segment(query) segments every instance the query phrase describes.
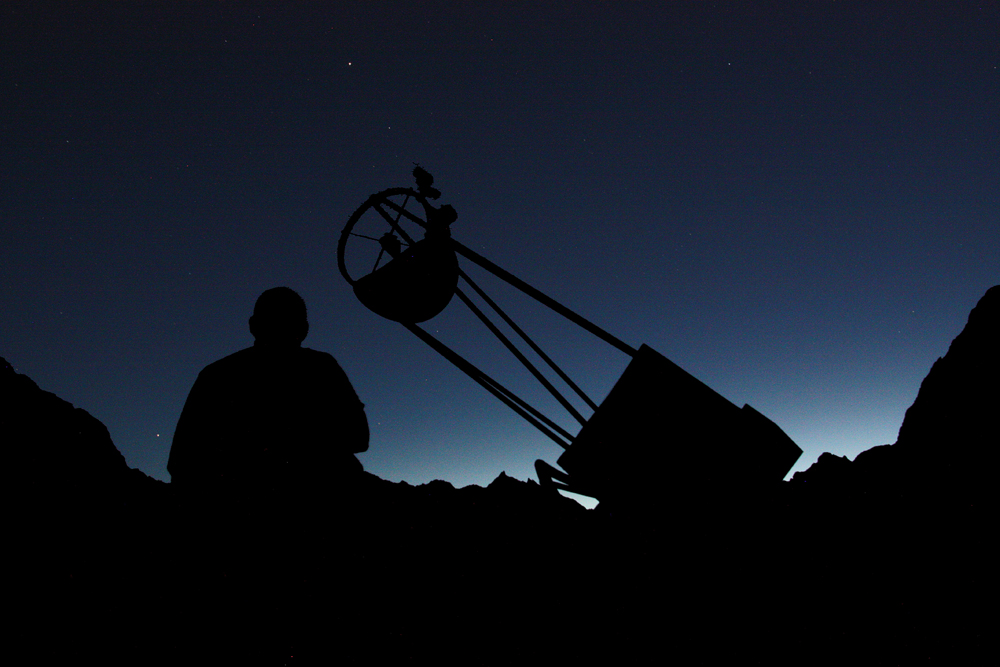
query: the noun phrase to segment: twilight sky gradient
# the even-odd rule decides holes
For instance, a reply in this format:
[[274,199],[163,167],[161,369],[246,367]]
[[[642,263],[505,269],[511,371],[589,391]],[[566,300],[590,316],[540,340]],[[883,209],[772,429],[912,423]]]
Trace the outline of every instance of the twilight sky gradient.
[[[366,404],[373,436],[364,467],[385,479],[486,484],[500,472],[531,479],[536,457],[554,462],[561,450],[396,324],[361,307],[336,270],[336,238],[351,212],[376,190],[411,185],[412,163],[425,166],[459,216],[454,237],[634,346],[647,343],[738,405],[749,403],[780,425],[805,451],[794,470],[806,469],[824,450],[846,456],[892,441],[932,362],[944,353],[980,296],[1000,279],[1000,3],[996,2],[827,2],[330,3],[4,3],[0,11],[0,353],[20,372],[103,421],[130,465],[163,480],[173,428],[199,369],[253,342],[245,323],[260,291],[281,284],[300,291],[310,308],[309,346],[335,354]],[[627,365],[626,357],[499,285],[490,292],[599,401]],[[427,327],[565,424],[571,423],[457,301]]]

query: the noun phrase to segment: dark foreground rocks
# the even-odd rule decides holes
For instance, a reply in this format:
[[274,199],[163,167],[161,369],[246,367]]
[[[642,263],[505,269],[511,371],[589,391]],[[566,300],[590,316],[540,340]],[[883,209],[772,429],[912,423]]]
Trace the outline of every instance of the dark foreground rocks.
[[551,662],[818,664],[992,664],[992,539],[997,516],[992,495],[999,403],[1000,286],[984,296],[946,356],[934,364],[893,445],[873,448],[852,461],[826,453],[808,470],[753,497],[730,497],[707,473],[703,493],[630,512],[589,511],[534,484],[502,475],[486,488],[396,484],[366,474],[355,482],[273,498],[211,503],[178,496],[173,488],[128,468],[102,423],[40,388],[0,359],[0,411],[8,497],[9,607],[16,613],[6,648],[11,664],[93,659],[104,664],[498,664]]

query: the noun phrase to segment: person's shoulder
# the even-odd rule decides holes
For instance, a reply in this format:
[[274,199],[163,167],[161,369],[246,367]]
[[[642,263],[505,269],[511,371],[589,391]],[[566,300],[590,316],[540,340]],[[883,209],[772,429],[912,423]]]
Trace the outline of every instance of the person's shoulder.
[[339,367],[339,364],[333,356],[329,353],[309,348],[303,347],[299,349],[302,357],[312,363],[323,364],[332,364]]
[[329,377],[332,376],[340,378],[342,384],[347,385],[351,384],[345,371],[331,354],[309,348],[301,348],[302,358],[306,365],[321,376]]
[[209,364],[201,371],[200,376],[210,376],[227,372],[235,368],[241,367],[248,363],[254,356],[254,347],[249,347],[229,355]]

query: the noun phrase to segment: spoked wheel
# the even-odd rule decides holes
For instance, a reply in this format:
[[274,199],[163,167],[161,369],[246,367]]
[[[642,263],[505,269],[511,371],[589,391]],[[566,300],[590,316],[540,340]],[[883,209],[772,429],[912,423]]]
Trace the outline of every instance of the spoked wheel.
[[353,285],[360,279],[372,273],[391,259],[396,248],[402,249],[410,246],[423,237],[433,210],[425,198],[410,188],[392,188],[373,195],[351,215],[341,234],[338,246],[338,265],[340,271],[349,284]]
[[439,313],[449,303],[457,282],[457,260],[451,247],[447,227],[451,220],[438,209],[429,204],[425,197],[412,188],[393,188],[374,194],[352,214],[340,236],[337,253],[339,270],[364,305],[378,314],[396,321],[416,323],[427,320]]

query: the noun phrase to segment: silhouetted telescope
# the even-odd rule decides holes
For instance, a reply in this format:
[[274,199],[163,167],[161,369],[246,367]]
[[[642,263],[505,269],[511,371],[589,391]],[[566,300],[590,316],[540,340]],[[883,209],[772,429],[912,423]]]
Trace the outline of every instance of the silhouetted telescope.
[[[800,448],[774,423],[747,404],[740,408],[646,345],[632,347],[452,238],[449,226],[458,218],[452,206],[435,206],[428,201],[439,197],[430,174],[418,166],[414,171],[418,188],[393,188],[373,194],[350,216],[338,243],[338,268],[364,306],[386,318],[400,323],[565,450],[556,462],[561,469],[539,460],[535,464],[541,485],[595,498],[615,506],[659,504],[692,492],[703,496],[706,484],[712,498],[734,498],[782,480],[802,453]],[[459,267],[458,256],[473,262],[632,358],[623,374],[599,406]],[[575,436],[417,325],[438,315],[456,295],[582,426]],[[465,291],[465,284],[552,372],[594,412],[587,420]]]

